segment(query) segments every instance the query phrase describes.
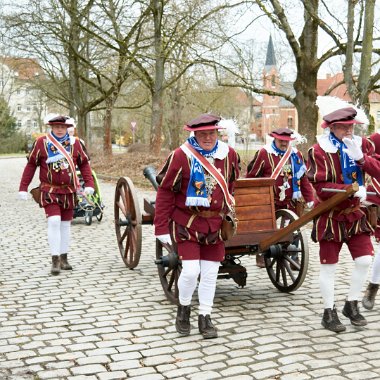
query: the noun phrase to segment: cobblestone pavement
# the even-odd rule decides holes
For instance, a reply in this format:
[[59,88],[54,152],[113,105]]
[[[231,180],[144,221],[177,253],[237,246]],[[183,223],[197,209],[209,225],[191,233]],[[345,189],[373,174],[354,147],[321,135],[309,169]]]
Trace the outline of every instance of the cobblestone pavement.
[[[115,184],[100,181],[105,207],[104,219],[87,227],[82,219],[73,220],[70,258],[74,268],[73,272],[66,271],[55,277],[50,275],[50,260],[46,236],[46,224],[44,214],[31,199],[25,202],[17,200],[18,185],[25,158],[0,159],[0,192],[1,196],[0,245],[1,270],[0,275],[0,379],[63,379],[76,380],[145,379],[149,380],[170,379],[282,379],[380,379],[380,336],[379,305],[371,312],[363,311],[369,322],[366,328],[354,328],[342,315],[342,320],[347,326],[346,333],[336,334],[323,329],[320,324],[323,309],[318,288],[317,246],[310,242],[310,265],[306,279],[301,287],[292,294],[281,293],[274,288],[264,269],[255,268],[253,256],[244,258],[243,263],[248,269],[248,281],[245,289],[238,289],[232,280],[218,280],[213,317],[219,329],[219,339],[203,340],[196,329],[196,311],[192,317],[193,333],[187,337],[179,337],[173,326],[175,307],[165,299],[154,264],[155,248],[152,226],[143,226],[143,246],[140,264],[133,271],[126,268],[120,257],[116,242],[113,221],[113,200]],[[336,302],[338,310],[342,309],[348,286],[348,278],[352,265],[348,253],[344,251],[344,256],[338,269]],[[139,201],[153,193],[139,192]]]

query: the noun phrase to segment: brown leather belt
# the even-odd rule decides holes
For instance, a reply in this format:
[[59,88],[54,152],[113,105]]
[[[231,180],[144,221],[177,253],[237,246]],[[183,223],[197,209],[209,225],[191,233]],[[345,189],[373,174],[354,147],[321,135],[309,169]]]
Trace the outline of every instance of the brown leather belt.
[[72,185],[64,184],[66,185],[54,185],[49,183],[41,182],[41,187],[45,186],[48,187],[55,189],[65,189],[69,187],[72,187]]
[[194,212],[192,213],[196,216],[200,216],[206,218],[208,218],[218,216],[220,215],[220,212],[216,211],[210,211],[206,210],[204,211]]

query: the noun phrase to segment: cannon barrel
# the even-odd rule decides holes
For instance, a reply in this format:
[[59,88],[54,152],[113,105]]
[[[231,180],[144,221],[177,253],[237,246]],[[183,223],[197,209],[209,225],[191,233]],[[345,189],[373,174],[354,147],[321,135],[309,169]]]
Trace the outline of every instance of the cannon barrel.
[[149,180],[157,192],[158,186],[158,184],[156,180],[156,171],[154,167],[150,166],[149,166],[145,168],[144,167],[143,173],[145,177]]

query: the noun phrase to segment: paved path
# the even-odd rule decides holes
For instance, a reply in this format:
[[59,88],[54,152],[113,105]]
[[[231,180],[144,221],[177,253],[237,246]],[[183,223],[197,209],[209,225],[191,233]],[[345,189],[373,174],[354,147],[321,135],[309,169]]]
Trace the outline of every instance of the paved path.
[[[347,329],[345,333],[335,334],[321,328],[322,305],[318,288],[317,247],[310,242],[310,267],[304,284],[293,294],[281,294],[272,285],[265,271],[253,266],[254,258],[248,257],[243,260],[248,269],[248,283],[244,289],[238,289],[232,280],[218,280],[213,317],[220,330],[220,338],[213,340],[203,340],[196,329],[196,313],[192,316],[193,332],[189,337],[178,337],[173,325],[175,309],[164,297],[153,260],[155,255],[153,226],[143,226],[143,251],[140,263],[133,272],[124,266],[117,249],[113,224],[113,206],[114,184],[100,182],[106,208],[103,220],[99,223],[95,220],[91,226],[85,225],[83,219],[74,220],[72,246],[70,257],[75,271],[62,273],[55,278],[50,275],[50,260],[46,238],[46,224],[43,212],[31,201],[17,201],[18,182],[26,159],[12,159],[0,159],[0,263],[0,379],[65,379],[74,380],[145,379],[149,380],[170,379],[282,379],[380,379],[380,303],[372,312],[364,311],[370,324],[364,329],[353,328],[343,316]],[[352,270],[347,251],[338,270],[336,306],[342,308],[347,290],[347,274]],[[144,194],[138,195],[141,202]]]

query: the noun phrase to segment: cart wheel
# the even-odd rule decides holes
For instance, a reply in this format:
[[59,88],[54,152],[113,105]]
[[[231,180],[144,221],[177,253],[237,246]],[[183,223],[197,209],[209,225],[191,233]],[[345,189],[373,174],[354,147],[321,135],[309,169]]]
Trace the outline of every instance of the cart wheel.
[[[290,292],[299,288],[305,279],[309,262],[308,240],[305,232],[300,229],[293,232],[292,242],[281,242],[275,246],[276,248],[276,252],[264,255],[266,268],[270,279],[276,288],[283,292]],[[284,228],[299,217],[292,211],[285,209],[276,210],[276,215],[277,229]],[[293,257],[296,255],[298,257],[298,261],[294,261]],[[292,267],[298,268],[299,270],[292,269]]]
[[131,269],[135,268],[139,262],[141,253],[142,235],[141,221],[142,217],[140,211],[136,192],[132,182],[128,177],[121,177],[117,183],[115,191],[114,212],[116,237],[119,249],[122,258],[126,266]]
[[103,212],[102,212],[98,214],[97,213],[96,218],[98,221],[99,222],[102,220],[103,216]]
[[92,223],[92,216],[90,215],[85,215],[85,221],[86,225],[91,225]]
[[155,263],[157,264],[158,272],[162,287],[166,296],[167,300],[174,304],[179,305],[178,280],[181,272],[182,266],[175,251],[170,253],[166,251],[163,254],[163,247],[160,241],[156,238],[156,259]]

